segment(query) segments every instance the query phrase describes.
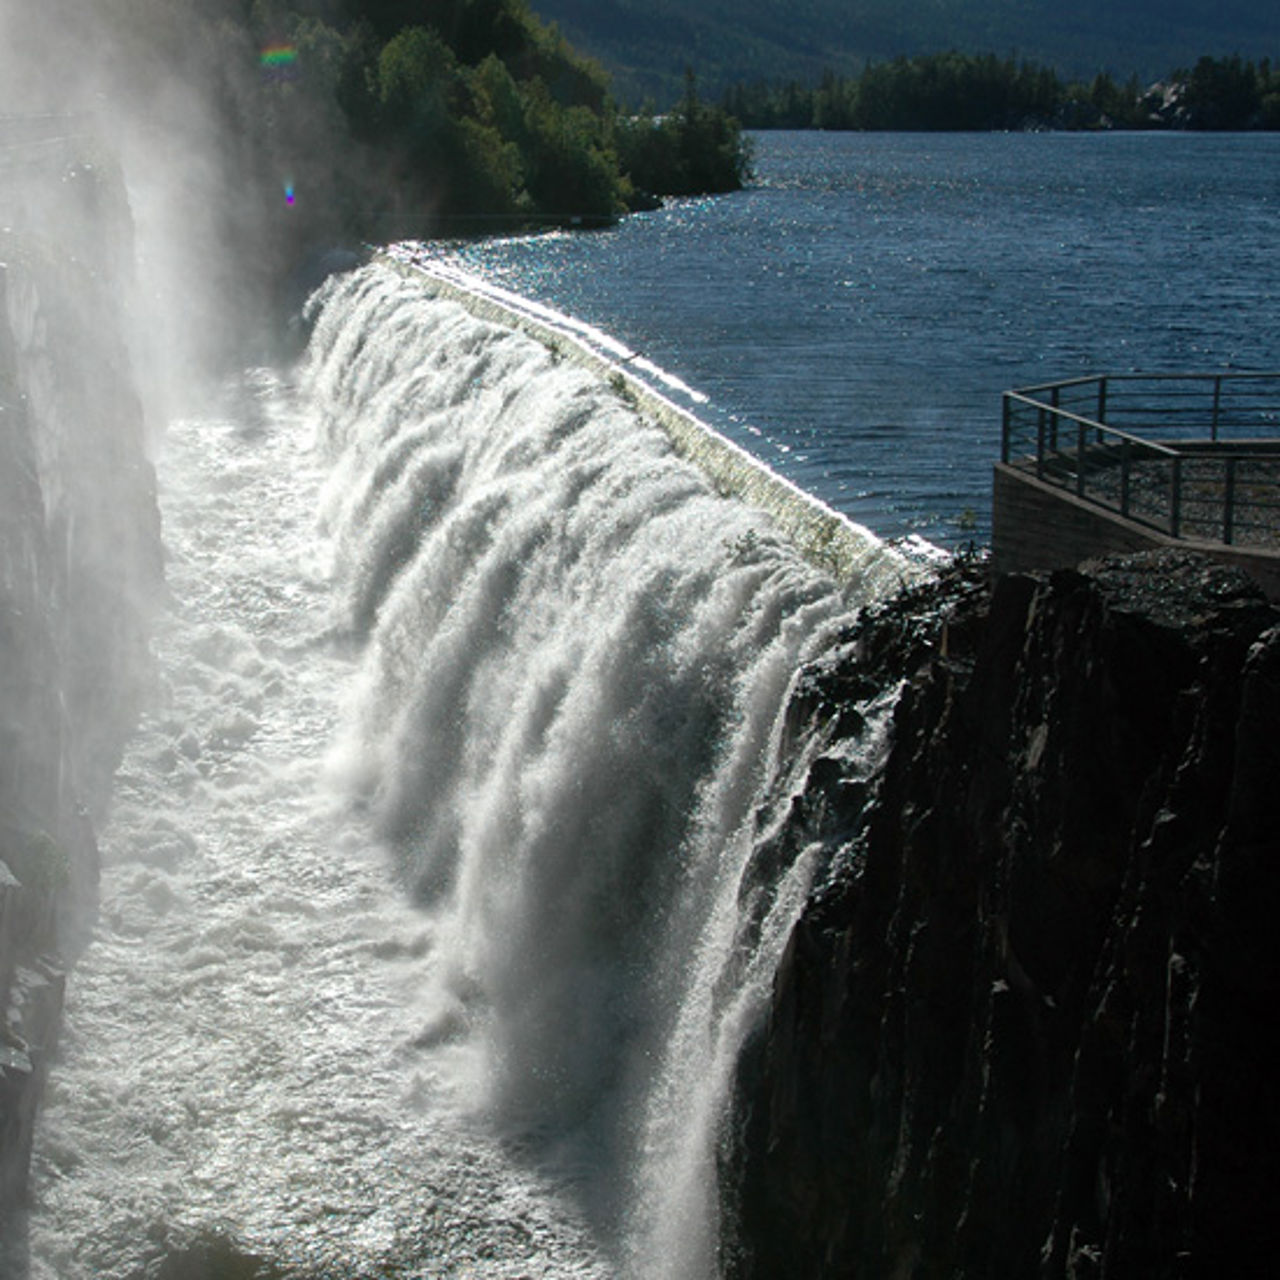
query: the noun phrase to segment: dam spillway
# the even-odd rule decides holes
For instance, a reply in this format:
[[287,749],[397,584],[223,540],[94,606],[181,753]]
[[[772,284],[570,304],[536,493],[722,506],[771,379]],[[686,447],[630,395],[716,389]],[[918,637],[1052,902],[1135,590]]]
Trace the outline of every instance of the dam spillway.
[[[902,558],[868,537],[859,572],[843,585],[805,561],[765,516],[719,491],[600,374],[377,263],[330,283],[312,305],[312,346],[296,376],[251,372],[211,412],[173,424],[157,464],[174,607],[157,636],[158,686],[120,774],[104,849],[101,919],[72,984],[65,1046],[37,1152],[32,1275],[119,1275],[193,1255],[254,1257],[294,1275],[483,1274],[710,1276],[718,1233],[714,1146],[737,1046],[758,1015],[791,920],[822,865],[816,850],[785,866],[761,855],[815,746],[781,742],[780,712],[797,667],[833,638],[853,608],[898,584]],[[887,700],[867,708],[867,768],[876,757]]]

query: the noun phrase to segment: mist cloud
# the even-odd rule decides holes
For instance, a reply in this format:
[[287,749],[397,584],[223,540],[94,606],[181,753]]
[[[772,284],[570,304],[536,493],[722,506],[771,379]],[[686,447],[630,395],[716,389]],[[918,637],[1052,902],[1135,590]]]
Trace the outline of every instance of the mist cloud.
[[132,345],[139,368],[161,400],[171,403],[212,371],[260,357],[269,341],[275,297],[294,264],[325,237],[323,184],[305,181],[317,157],[334,152],[336,119],[305,110],[296,85],[285,83],[262,49],[273,33],[269,5],[181,0],[0,0],[0,160],[3,170],[0,212],[26,224],[14,230],[60,244],[61,253],[88,254],[87,270],[95,270],[94,253],[120,242],[120,227],[100,227],[96,236],[73,224],[86,213],[61,202],[66,177],[76,166],[93,168],[103,189],[115,182],[122,193],[109,216],[130,221]]

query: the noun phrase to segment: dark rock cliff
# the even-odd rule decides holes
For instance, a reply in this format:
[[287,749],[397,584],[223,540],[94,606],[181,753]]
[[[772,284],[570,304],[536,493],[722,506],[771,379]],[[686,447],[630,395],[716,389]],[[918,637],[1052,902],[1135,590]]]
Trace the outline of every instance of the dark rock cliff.
[[811,896],[778,973],[769,1020],[743,1057],[721,1171],[729,1205],[724,1271],[735,1278],[1251,1275],[1280,1248],[1280,1022],[1280,616],[1239,573],[1177,554],[1117,560],[1077,570],[996,579],[964,571],[865,616],[840,650],[808,672],[790,711],[794,733],[829,722],[874,682],[903,680],[888,755],[866,810],[843,794],[839,769],[815,766],[797,811],[805,836],[840,848],[833,873]]
[[12,1204],[24,1191],[35,1113],[61,1015],[63,959],[94,900],[98,876],[93,823],[105,807],[112,773],[134,719],[146,678],[148,620],[161,588],[160,542],[152,470],[145,456],[143,423],[120,330],[119,245],[93,211],[105,196],[95,177],[72,170],[29,183],[22,218],[27,230],[0,234],[0,549],[0,1210]]

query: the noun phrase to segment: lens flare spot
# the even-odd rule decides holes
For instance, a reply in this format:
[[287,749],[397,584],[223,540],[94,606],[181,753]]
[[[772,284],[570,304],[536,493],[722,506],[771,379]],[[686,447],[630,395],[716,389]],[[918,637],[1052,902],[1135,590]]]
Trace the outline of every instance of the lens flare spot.
[[260,56],[261,65],[266,68],[277,69],[292,67],[297,62],[297,51],[295,47],[290,45],[273,45],[263,49]]
[[286,182],[284,185],[284,192],[286,205],[293,206],[295,202],[295,188],[293,182]]

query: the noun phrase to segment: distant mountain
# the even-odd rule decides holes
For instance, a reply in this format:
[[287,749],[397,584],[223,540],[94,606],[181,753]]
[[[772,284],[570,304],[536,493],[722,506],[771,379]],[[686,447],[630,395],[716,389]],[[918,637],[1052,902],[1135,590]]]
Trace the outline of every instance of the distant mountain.
[[617,97],[633,106],[650,96],[659,107],[669,106],[682,90],[686,66],[694,68],[704,95],[717,96],[731,83],[754,79],[815,81],[827,67],[846,74],[858,72],[866,62],[947,50],[1017,56],[1051,67],[1066,77],[1090,77],[1099,70],[1151,79],[1193,64],[1199,56],[1238,54],[1252,60],[1280,55],[1280,4],[1273,0],[990,0],[530,0],[538,15],[557,24],[574,46],[598,59],[612,73]]

